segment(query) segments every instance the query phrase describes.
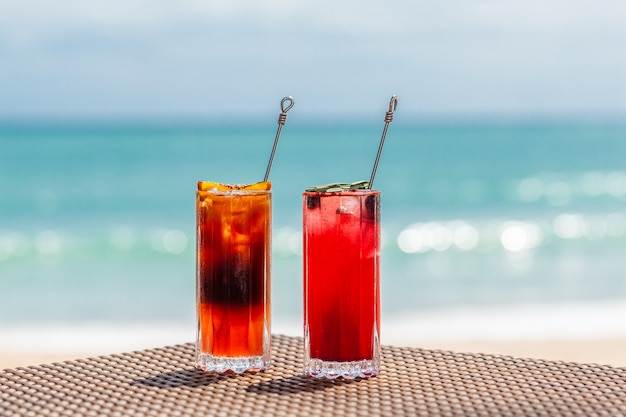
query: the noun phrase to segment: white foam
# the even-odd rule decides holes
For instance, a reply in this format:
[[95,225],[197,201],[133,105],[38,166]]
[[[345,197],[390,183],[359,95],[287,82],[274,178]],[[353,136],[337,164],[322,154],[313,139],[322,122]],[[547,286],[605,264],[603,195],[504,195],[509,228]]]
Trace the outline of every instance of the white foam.
[[462,308],[382,317],[381,341],[385,344],[404,345],[414,345],[423,342],[509,341],[556,340],[584,340],[626,337],[626,300],[591,303],[542,304],[532,304],[503,307],[490,307]]
[[70,324],[61,323],[46,325],[31,324],[25,325],[0,327],[0,351],[7,351],[27,353],[43,352],[54,353],[66,353],[64,352],[91,354],[111,353],[136,350],[166,345],[185,343],[193,340],[195,336],[193,326],[182,326],[178,324],[167,323],[159,324],[137,324],[121,325],[108,323]]
[[[172,323],[144,323],[120,324],[98,322],[94,323],[77,324],[65,323],[40,325],[36,324],[23,324],[11,326],[0,326],[0,352],[41,353],[78,353],[88,355],[94,355],[118,353],[191,342],[195,340],[195,327],[193,323],[188,324]],[[302,332],[301,324],[288,322],[284,323],[280,322],[273,324],[273,333],[295,336],[300,336]]]
[[[381,327],[381,343],[402,346],[418,346],[422,343],[439,342],[564,340],[586,340],[614,338],[626,338],[626,300],[591,303],[568,304],[522,305],[502,307],[461,308],[390,315],[383,313]],[[39,325],[35,324],[8,326],[0,326],[0,352],[43,353],[78,353],[88,355],[112,354],[195,341],[195,323],[134,323],[121,325],[110,323],[78,324],[62,323],[54,325]],[[275,317],[272,327],[272,333],[293,336],[302,336],[302,322],[293,318]]]

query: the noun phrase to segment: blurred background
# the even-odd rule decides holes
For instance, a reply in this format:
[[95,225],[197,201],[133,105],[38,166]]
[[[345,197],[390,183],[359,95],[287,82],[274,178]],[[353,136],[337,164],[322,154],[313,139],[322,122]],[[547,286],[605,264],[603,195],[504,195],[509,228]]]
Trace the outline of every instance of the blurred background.
[[273,166],[273,332],[300,336],[302,323],[301,190],[311,185],[369,178],[390,97],[398,94],[398,107],[379,166],[375,187],[383,192],[382,343],[488,351],[626,365],[626,325],[626,161],[626,4],[618,0],[490,1],[300,1],[167,2],[138,0],[98,2],[59,0],[53,3],[0,1],[0,368],[192,341],[195,336],[195,181],[252,182],[262,180],[276,130],[281,98],[290,94],[297,102],[289,114]]

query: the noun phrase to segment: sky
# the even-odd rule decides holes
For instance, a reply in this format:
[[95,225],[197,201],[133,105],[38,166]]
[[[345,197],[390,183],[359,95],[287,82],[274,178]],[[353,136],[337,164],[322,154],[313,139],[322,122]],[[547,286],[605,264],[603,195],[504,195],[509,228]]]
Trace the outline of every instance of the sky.
[[391,95],[398,94],[398,107],[408,118],[579,117],[626,117],[626,3],[622,0],[311,0],[285,1],[273,0],[185,1],[143,0],[0,0],[0,120],[185,119],[216,120],[275,116],[281,97],[293,95],[302,117],[344,117],[378,115],[385,110]]

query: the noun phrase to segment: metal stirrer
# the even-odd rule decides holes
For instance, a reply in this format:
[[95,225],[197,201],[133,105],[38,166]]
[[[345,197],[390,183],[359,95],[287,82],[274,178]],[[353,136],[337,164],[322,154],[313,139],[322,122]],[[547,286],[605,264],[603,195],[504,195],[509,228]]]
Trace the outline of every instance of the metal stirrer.
[[[282,127],[285,123],[287,119],[287,112],[294,106],[295,102],[291,96],[286,96],[281,101],[281,112],[278,118],[278,128],[269,160],[264,179],[263,181],[266,182],[268,181],[269,175],[278,143],[282,129]],[[286,108],[285,103],[290,103]]]
[[385,115],[384,119],[385,123],[381,139],[372,172],[368,187],[368,189],[372,189],[373,184],[377,169],[379,161],[382,151],[388,128],[389,124],[393,121],[393,114],[397,107],[397,96],[393,95],[390,101],[388,110]]

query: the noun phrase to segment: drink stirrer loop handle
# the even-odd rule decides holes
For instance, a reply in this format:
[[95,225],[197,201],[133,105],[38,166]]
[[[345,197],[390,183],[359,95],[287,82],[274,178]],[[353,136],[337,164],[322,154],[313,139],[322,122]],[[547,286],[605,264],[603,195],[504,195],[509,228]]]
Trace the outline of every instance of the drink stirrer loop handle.
[[[287,112],[294,106],[295,102],[291,96],[286,96],[281,101],[281,112],[278,118],[278,127],[276,135],[270,157],[266,171],[265,176],[263,181],[267,183],[271,168],[283,125],[286,123],[287,117]],[[285,105],[286,103],[289,103],[286,108]]]
[[393,95],[390,101],[388,110],[385,115],[384,121],[385,123],[379,146],[372,172],[368,186],[368,189],[372,189],[373,184],[382,151],[388,128],[389,124],[393,121],[393,116],[395,111],[397,107],[397,96]]

